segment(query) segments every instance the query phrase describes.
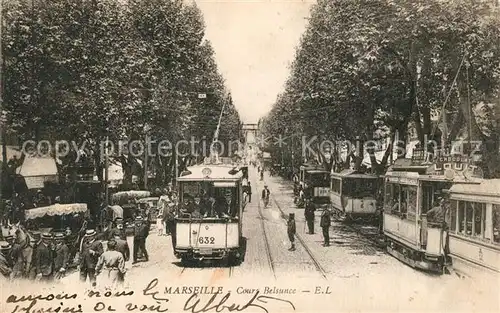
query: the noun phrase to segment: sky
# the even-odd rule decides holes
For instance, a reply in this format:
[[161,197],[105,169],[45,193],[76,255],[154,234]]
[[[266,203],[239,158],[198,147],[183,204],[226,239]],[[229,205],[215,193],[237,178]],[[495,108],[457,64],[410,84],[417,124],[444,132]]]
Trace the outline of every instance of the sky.
[[233,101],[244,123],[257,123],[259,118],[264,116],[271,108],[278,94],[283,91],[284,85],[289,73],[289,65],[293,60],[295,53],[295,48],[299,43],[300,38],[306,27],[308,20],[310,6],[315,2],[311,0],[196,0],[197,5],[203,13],[206,26],[205,38],[211,42],[216,54],[215,56],[219,70],[225,79],[232,96]]

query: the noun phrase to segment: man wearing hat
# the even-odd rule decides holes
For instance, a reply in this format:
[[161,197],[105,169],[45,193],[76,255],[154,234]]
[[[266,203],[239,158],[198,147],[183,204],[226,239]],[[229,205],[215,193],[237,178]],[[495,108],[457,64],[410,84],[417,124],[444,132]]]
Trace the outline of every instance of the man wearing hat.
[[323,246],[327,247],[330,245],[329,230],[331,224],[331,220],[329,208],[325,208],[321,216],[320,222],[320,226],[322,229],[323,236],[324,238],[324,242]]
[[119,217],[116,217],[114,221],[115,227],[112,228],[109,234],[109,236],[108,240],[114,239],[117,234],[121,239],[125,240],[126,236],[125,237],[125,232],[123,226],[123,218]]
[[114,240],[116,243],[116,249],[114,249],[122,254],[126,262],[130,259],[130,250],[127,241],[122,239],[118,234],[115,234],[115,237],[112,239],[110,240]]
[[267,207],[269,203],[270,190],[269,190],[267,185],[264,185],[264,190],[263,188],[261,197],[264,204],[264,208],[268,208]]
[[135,221],[134,234],[134,244],[133,259],[133,263],[137,263],[138,253],[140,249],[147,262],[149,258],[146,248],[146,239],[149,233],[149,223],[144,222],[142,216],[137,216]]
[[95,270],[96,275],[99,275],[104,268],[105,282],[107,279],[107,287],[114,287],[123,281],[123,276],[126,272],[125,265],[125,261],[123,256],[121,252],[116,251],[116,241],[112,239],[107,244],[108,250],[101,255],[96,265]]
[[289,218],[287,222],[287,232],[289,239],[291,243],[291,248],[290,246],[289,251],[295,251],[295,246],[294,242],[296,231],[296,225],[294,217],[295,214],[294,213],[290,213],[289,216]]
[[41,243],[37,247],[35,251],[36,266],[36,270],[37,278],[42,281],[51,281],[53,277],[53,255],[50,247],[50,243],[52,239],[52,235],[48,233],[44,233],[41,237]]
[[433,224],[441,226],[445,221],[445,201],[443,197],[439,196],[435,202],[435,204],[433,208],[427,212],[426,217],[427,215],[427,222]]
[[96,239],[97,234],[95,230],[91,229],[86,231],[83,240],[80,255],[80,281],[85,282],[88,276],[89,280],[94,288],[96,284],[95,268],[99,258],[103,252],[103,247],[101,242]]
[[9,252],[11,247],[9,243],[4,241],[3,241],[1,242],[0,243],[0,274],[5,278],[9,279],[12,272],[12,270],[7,260],[7,255]]
[[40,232],[33,232],[32,234],[31,232],[30,242],[29,246],[26,248],[25,253],[26,258],[25,261],[25,271],[27,278],[31,280],[35,280],[36,276],[36,249],[38,245],[39,245],[41,240],[41,236]]
[[307,224],[308,230],[308,234],[314,234],[314,228],[315,210],[316,210],[313,203],[312,203],[311,199],[306,199],[305,209],[304,212],[304,216]]
[[54,271],[56,279],[60,279],[65,276],[66,270],[69,266],[70,256],[70,252],[68,247],[65,242],[65,238],[64,234],[60,233],[61,234],[56,234],[54,238],[55,242],[54,253]]

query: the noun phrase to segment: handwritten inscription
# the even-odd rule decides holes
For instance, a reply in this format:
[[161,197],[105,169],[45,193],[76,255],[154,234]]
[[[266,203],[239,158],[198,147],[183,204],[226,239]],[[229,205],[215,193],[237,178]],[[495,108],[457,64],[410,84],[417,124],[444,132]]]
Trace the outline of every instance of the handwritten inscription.
[[[33,295],[20,295],[22,296],[11,295],[7,298],[6,303],[11,304],[16,304],[14,308],[11,312],[13,313],[20,312],[32,313],[37,312],[69,312],[78,313],[82,312],[82,306],[79,304],[75,306],[68,306],[64,305],[64,302],[59,302],[61,300],[69,300],[77,298],[77,294],[71,294],[61,293],[63,294]],[[37,306],[38,301],[46,301],[51,302],[55,300],[59,301],[58,304],[41,308]]]
[[249,300],[242,304],[231,303],[229,300],[231,296],[230,291],[221,297],[217,294],[212,295],[209,300],[205,303],[200,299],[198,294],[194,294],[190,296],[184,305],[184,310],[192,313],[213,312],[221,312],[225,310],[232,312],[236,311],[239,312],[243,311],[249,308],[257,308],[267,313],[270,311],[263,305],[268,304],[268,300],[274,300],[274,301],[286,303],[295,311],[295,307],[292,302],[287,300],[269,296],[261,295],[257,290]]
[[[103,292],[94,290],[85,292],[81,298],[76,294],[69,294],[63,293],[59,294],[35,295],[11,295],[7,297],[6,303],[15,306],[10,312],[15,313],[21,312],[30,313],[53,312],[62,313],[103,312],[157,312],[161,313],[169,311],[171,302],[167,296],[171,291],[164,287],[159,287],[159,281],[155,278],[149,282],[143,290],[140,297],[135,296],[134,291],[107,291]],[[186,291],[196,290],[202,292],[191,292],[184,304],[182,310],[191,313],[216,312],[239,312],[247,310],[252,311],[258,310],[268,313],[270,309],[269,305],[274,304],[286,305],[288,310],[295,310],[294,303],[278,296],[286,294],[296,294],[296,289],[283,289],[275,287],[265,287],[261,290],[257,288],[250,288],[240,287],[235,290],[236,294],[244,296],[236,299],[232,296],[231,291],[224,293],[222,287],[206,287],[187,287]],[[315,294],[326,294],[330,293],[328,288],[316,287]],[[111,301],[112,298],[122,298],[130,300],[121,302]],[[94,298],[97,302],[90,301]],[[83,309],[83,305],[88,306]]]

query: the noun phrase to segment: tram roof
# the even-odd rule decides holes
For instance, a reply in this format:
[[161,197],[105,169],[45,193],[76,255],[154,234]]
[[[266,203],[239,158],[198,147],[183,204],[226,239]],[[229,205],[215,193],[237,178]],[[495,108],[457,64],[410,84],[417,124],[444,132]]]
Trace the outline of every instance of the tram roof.
[[[243,175],[241,168],[236,167],[227,165],[195,165],[197,166],[188,167],[186,174],[177,178],[177,181],[237,181],[242,179]],[[236,169],[238,171],[233,174],[232,171]],[[209,173],[207,176],[208,170],[209,169]]]
[[331,177],[342,178],[348,177],[351,178],[357,178],[372,179],[376,179],[381,177],[376,175],[370,174],[360,173],[354,170],[350,169],[346,169],[338,173],[331,173]]
[[454,184],[450,189],[450,193],[453,198],[453,194],[457,194],[468,195],[472,197],[479,196],[491,196],[500,198],[500,179],[484,179],[478,184]]

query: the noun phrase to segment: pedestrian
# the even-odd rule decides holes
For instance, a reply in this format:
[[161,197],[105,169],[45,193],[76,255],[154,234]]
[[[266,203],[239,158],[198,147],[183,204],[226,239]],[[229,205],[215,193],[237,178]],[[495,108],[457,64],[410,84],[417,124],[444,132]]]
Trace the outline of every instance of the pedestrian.
[[68,247],[66,243],[64,234],[56,234],[54,238],[55,243],[54,252],[54,275],[55,279],[60,279],[64,277],[69,266],[70,256],[70,252]]
[[53,261],[54,263],[53,255],[51,247],[52,235],[48,233],[41,234],[41,241],[38,245],[35,252],[36,266],[36,279],[41,281],[48,282],[52,281],[53,277]]
[[108,245],[108,250],[101,254],[95,267],[95,271],[96,275],[100,275],[103,271],[103,286],[114,288],[124,280],[120,278],[126,273],[125,264],[125,260],[122,253],[116,251],[117,242],[114,240],[110,240],[107,245]]
[[82,248],[80,254],[80,263],[79,267],[80,273],[80,281],[85,282],[88,276],[93,288],[96,286],[96,280],[95,269],[97,262],[99,258],[103,252],[103,247],[101,241],[96,240],[97,232],[93,229],[87,230],[83,239]]
[[287,250],[291,251],[295,251],[295,239],[296,229],[296,225],[294,217],[295,215],[294,213],[290,213],[289,216],[289,218],[287,222],[287,232],[291,245],[291,247]]
[[149,228],[143,220],[141,216],[136,217],[134,232],[134,244],[133,259],[133,263],[137,263],[138,255],[140,249],[145,258],[146,262],[150,259],[149,258],[146,248],[146,239],[149,233]]
[[264,204],[264,208],[268,208],[267,207],[269,203],[270,190],[269,190],[267,185],[264,185],[264,189],[262,191],[261,197]]
[[[13,279],[20,278],[24,276],[25,263],[24,256],[21,245],[18,242],[19,239],[10,239],[14,236],[7,236],[10,238],[6,241],[11,245],[11,249],[7,259],[10,264],[11,264],[12,268],[11,278]],[[29,237],[26,237],[27,241]]]
[[322,245],[326,247],[330,246],[329,231],[329,229],[331,225],[331,221],[330,212],[328,208],[325,208],[321,216],[320,225],[322,229],[324,240],[324,244]]
[[124,240],[117,235],[115,235],[115,237],[111,240],[114,240],[116,242],[116,246],[115,250],[123,254],[124,260],[127,262],[130,258],[130,250],[128,244],[126,240]]
[[247,188],[248,199],[248,203],[251,203],[252,191],[251,185],[250,181],[248,181]]
[[158,211],[156,220],[156,224],[158,235],[159,236],[163,236],[164,230],[163,213],[163,207],[160,207]]
[[113,239],[117,234],[121,239],[125,240],[126,239],[125,232],[123,226],[123,218],[121,217],[116,217],[114,221],[115,227],[112,228],[109,235],[109,240]]
[[314,234],[314,223],[315,213],[315,209],[314,205],[310,199],[306,199],[306,201],[304,213],[305,219],[307,223],[308,229],[308,234]]
[[9,254],[11,247],[11,246],[8,242],[2,241],[4,242],[0,242],[0,274],[6,279],[10,279],[12,271],[12,269],[7,259],[7,255]]
[[36,255],[36,251],[37,247],[41,244],[41,233],[39,232],[32,232],[30,240],[30,244],[27,252],[26,253],[26,275],[29,280],[35,280],[36,276],[36,266],[37,262]]

